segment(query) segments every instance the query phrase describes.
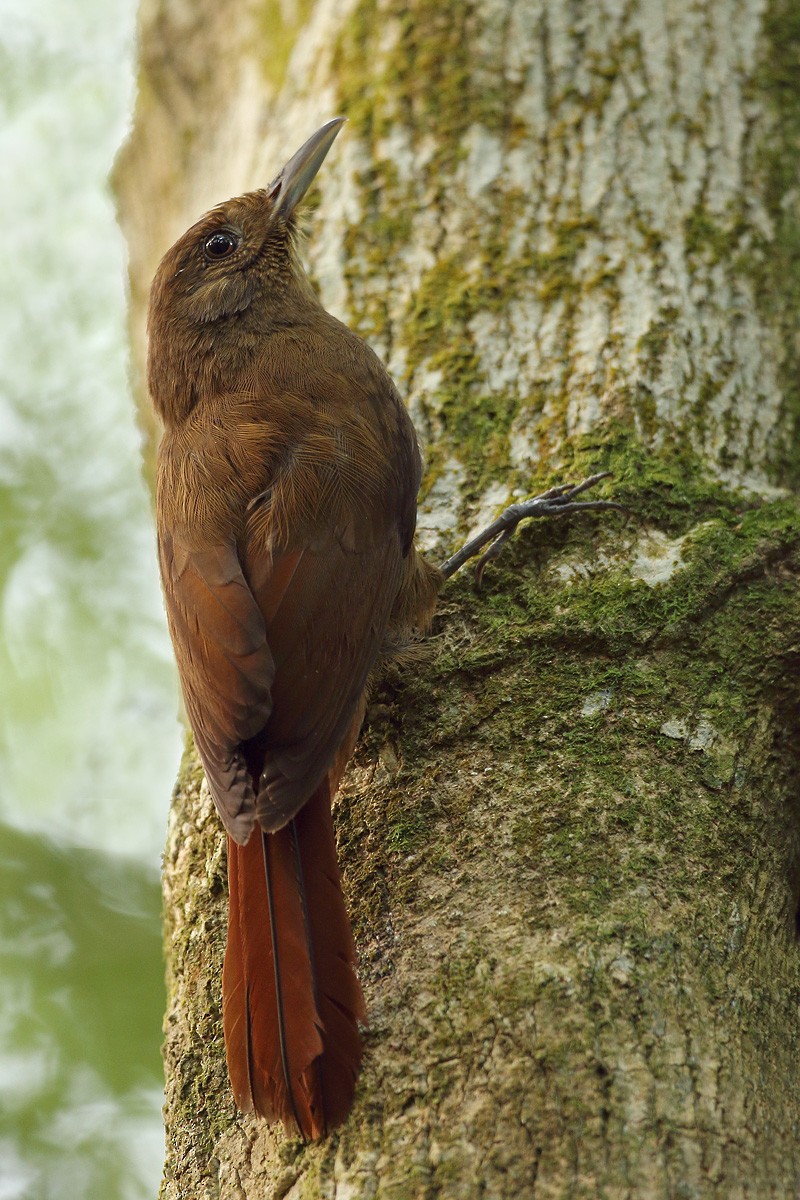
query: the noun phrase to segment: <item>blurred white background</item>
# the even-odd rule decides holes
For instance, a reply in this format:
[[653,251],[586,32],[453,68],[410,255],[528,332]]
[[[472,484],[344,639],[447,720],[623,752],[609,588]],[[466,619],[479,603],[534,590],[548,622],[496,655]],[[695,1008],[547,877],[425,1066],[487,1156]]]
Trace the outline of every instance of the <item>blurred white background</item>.
[[162,1154],[159,1041],[162,1004],[158,870],[169,796],[178,761],[177,691],[158,587],[149,500],[140,474],[139,441],[127,379],[124,248],[106,178],[127,127],[133,98],[134,0],[0,0],[0,622],[0,1114],[0,1200],[155,1197]]

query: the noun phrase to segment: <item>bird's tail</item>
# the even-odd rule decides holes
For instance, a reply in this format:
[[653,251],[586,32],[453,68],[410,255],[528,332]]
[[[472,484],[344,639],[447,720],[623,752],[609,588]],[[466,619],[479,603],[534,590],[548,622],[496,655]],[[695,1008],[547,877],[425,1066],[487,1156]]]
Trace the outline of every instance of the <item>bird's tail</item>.
[[310,1139],[321,1137],[344,1120],[351,1106],[362,1053],[358,1024],[365,1020],[364,1000],[355,972],[355,947],[341,889],[330,803],[332,787],[326,778],[291,823],[272,835],[256,827],[245,847],[228,840],[230,903],[227,947],[223,975],[224,1028],[229,1075],[237,1107],[272,1120],[280,1119],[288,1129]]

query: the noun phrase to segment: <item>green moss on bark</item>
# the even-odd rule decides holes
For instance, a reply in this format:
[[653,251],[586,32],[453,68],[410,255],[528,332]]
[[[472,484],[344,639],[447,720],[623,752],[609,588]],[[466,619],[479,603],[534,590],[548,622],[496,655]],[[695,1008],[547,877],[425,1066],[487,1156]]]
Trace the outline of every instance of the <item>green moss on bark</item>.
[[[370,729],[358,752],[359,774],[388,739],[397,767],[373,782],[366,809],[346,798],[340,817],[346,866],[355,895],[381,901],[356,910],[358,938],[373,987],[402,946],[384,931],[449,919],[442,959],[419,968],[418,992],[397,1001],[414,1006],[418,1051],[430,1070],[411,1095],[431,1108],[460,1087],[458,1062],[468,1061],[477,1079],[506,1039],[525,1061],[524,1080],[512,1072],[494,1085],[536,1097],[535,1137],[545,1156],[569,1143],[615,1146],[606,1170],[574,1194],[594,1195],[649,1171],[647,1153],[672,1154],[676,1178],[692,1178],[687,1163],[713,1129],[726,1138],[740,1119],[717,1108],[730,1085],[746,1111],[759,1111],[760,1178],[789,1179],[796,1165],[797,1088],[780,1047],[796,1035],[800,972],[793,925],[798,879],[798,806],[787,776],[800,768],[800,752],[787,755],[784,741],[800,710],[793,668],[800,620],[800,508],[789,499],[763,504],[665,464],[639,459],[639,502],[649,526],[666,510],[673,535],[682,530],[682,559],[670,577],[655,586],[632,579],[625,563],[635,561],[640,532],[605,516],[521,533],[475,595],[467,579],[453,585],[458,599],[437,626],[435,658],[381,698],[394,701],[393,720]],[[621,1115],[636,1093],[636,1069],[653,1076],[653,1110],[637,1143]],[[469,1157],[439,1129],[434,1136],[449,1149],[430,1177],[431,1194],[445,1194]],[[350,823],[393,831],[351,858]],[[722,1195],[744,1160],[732,1147],[714,1195]],[[782,1112],[765,1116],[765,1098],[776,1086],[788,1098]],[[613,543],[619,567],[601,569],[595,558]],[[396,1116],[395,1098],[383,1093],[381,1121]],[[739,1015],[725,1042],[720,1040],[731,1005]],[[498,948],[495,931],[516,913]],[[462,929],[457,898],[471,907]],[[471,746],[468,765],[458,759],[464,744]]]
[[[685,460],[647,459],[628,447],[628,479],[621,450],[616,457],[615,495],[635,488],[637,515],[626,532],[608,515],[521,532],[476,596],[467,579],[454,585],[458,596],[458,622],[442,626],[435,663],[402,684],[400,710],[415,717],[404,721],[403,761],[402,789],[380,799],[389,834],[381,857],[399,863],[419,853],[442,810],[429,794],[415,800],[417,775],[430,788],[430,755],[469,741],[491,788],[495,761],[507,750],[522,779],[536,781],[556,754],[560,777],[574,780],[541,848],[551,867],[559,854],[574,855],[571,839],[581,811],[580,794],[606,806],[610,830],[630,829],[639,848],[635,861],[623,866],[631,879],[640,874],[645,856],[662,854],[678,824],[709,862],[717,851],[703,841],[720,836],[713,811],[718,805],[720,818],[743,784],[738,770],[746,770],[749,737],[765,696],[792,689],[788,672],[800,623],[800,509],[789,499],[764,504],[728,490],[699,472],[685,473]],[[655,586],[631,578],[629,553],[617,551],[619,566],[602,569],[592,563],[592,539],[636,539],[639,519],[682,538],[679,563],[668,580]],[[596,914],[623,863],[603,867],[604,845],[586,846],[585,879],[569,893],[584,915]],[[642,797],[674,792],[676,807],[673,812],[651,812]],[[512,821],[515,840],[523,844],[532,819],[521,810]],[[601,707],[581,716],[581,705],[592,695],[601,696]],[[450,811],[456,822],[466,816],[471,797],[462,797],[463,810]],[[705,796],[705,808],[691,810],[698,791]]]
[[[394,114],[411,116],[421,135],[431,134],[436,149],[428,167],[433,178],[460,159],[462,136],[471,125],[479,124],[490,130],[507,128],[503,117],[521,85],[511,86],[489,54],[482,62],[479,40],[474,35],[484,19],[471,3],[445,9],[434,0],[417,0],[411,5],[395,1],[359,0],[340,38],[334,59],[342,107],[354,124],[356,132],[370,142],[389,131]],[[390,54],[379,51],[380,30],[392,29],[394,40]]]
[[759,131],[755,161],[772,227],[770,236],[757,237],[752,252],[742,264],[749,271],[756,288],[757,301],[767,321],[779,332],[781,355],[778,366],[788,408],[792,418],[779,471],[780,480],[793,487],[800,481],[800,385],[796,363],[800,354],[797,319],[800,308],[800,206],[797,201],[800,182],[800,11],[792,0],[771,0],[765,16],[759,68],[755,80],[756,93],[769,101],[771,116],[768,126]]
[[259,35],[259,44],[263,47],[262,66],[265,78],[276,92],[284,81],[288,64],[298,36],[306,24],[313,8],[313,0],[295,0],[289,5],[276,0],[262,0],[255,10],[256,26]]

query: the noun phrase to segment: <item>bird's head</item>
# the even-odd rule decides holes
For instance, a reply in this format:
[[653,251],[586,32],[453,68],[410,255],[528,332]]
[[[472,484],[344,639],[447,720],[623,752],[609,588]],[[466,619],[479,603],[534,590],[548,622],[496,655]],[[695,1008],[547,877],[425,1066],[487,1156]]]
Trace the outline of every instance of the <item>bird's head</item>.
[[162,259],[151,286],[148,320],[149,346],[149,379],[154,402],[159,411],[166,406],[165,377],[187,366],[186,356],[191,348],[214,341],[216,352],[223,352],[227,333],[236,336],[237,316],[256,309],[265,326],[290,322],[294,313],[315,300],[294,249],[295,213],[345,120],[336,117],[321,127],[289,160],[266,189],[251,192],[216,206],[181,236]]
[[285,274],[294,270],[292,246],[296,210],[323,162],[345,119],[336,117],[321,127],[289,160],[266,189],[251,192],[216,206],[181,236],[161,260],[151,291],[149,322],[151,329],[156,318],[182,319],[203,325],[245,310],[258,292],[272,284],[280,290]]

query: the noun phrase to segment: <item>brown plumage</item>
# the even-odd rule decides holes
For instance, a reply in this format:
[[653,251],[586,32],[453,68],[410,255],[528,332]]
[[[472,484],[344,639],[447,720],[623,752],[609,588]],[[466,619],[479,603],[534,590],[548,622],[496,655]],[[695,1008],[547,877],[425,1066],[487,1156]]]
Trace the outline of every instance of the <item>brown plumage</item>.
[[340,128],[338,119],[321,128],[292,158],[270,187],[217,206],[178,240],[160,264],[150,295],[148,380],[153,403],[165,426],[158,460],[157,511],[159,554],[167,612],[189,718],[214,800],[229,836],[230,917],[223,983],[224,1026],[230,1077],[237,1104],[310,1137],[322,1136],[349,1112],[361,1055],[358,1025],[365,1017],[351,931],[341,892],[330,805],[361,724],[368,680],[390,647],[429,622],[441,577],[412,547],[421,461],[411,421],[381,362],[359,338],[320,307],[295,250],[294,212]]

